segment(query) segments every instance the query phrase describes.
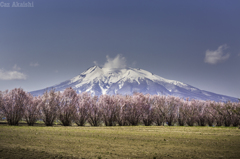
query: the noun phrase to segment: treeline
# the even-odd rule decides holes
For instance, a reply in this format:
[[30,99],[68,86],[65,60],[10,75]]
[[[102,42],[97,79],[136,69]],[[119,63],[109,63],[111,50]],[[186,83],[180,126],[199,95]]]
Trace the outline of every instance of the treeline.
[[183,126],[186,125],[191,126],[195,125],[204,126],[208,125],[211,126],[238,126],[240,122],[240,102],[219,102],[195,100],[186,100],[176,97],[170,96],[148,95],[144,95],[140,93],[136,93],[132,95],[110,95],[92,96],[85,92],[78,95],[73,88],[67,88],[61,93],[53,90],[45,92],[42,96],[34,97],[20,88],[9,91],[0,92],[0,113],[1,117],[5,117],[9,125],[18,125],[20,120],[25,119],[28,125],[32,126],[39,120],[43,120],[46,126],[52,126],[56,119],[60,121],[63,126],[70,126],[74,122],[79,126],[83,126],[87,123],[93,126],[98,126],[104,124],[107,126],[124,126],[144,124],[145,126],[156,125],[160,126],[166,124],[170,126],[177,125]]

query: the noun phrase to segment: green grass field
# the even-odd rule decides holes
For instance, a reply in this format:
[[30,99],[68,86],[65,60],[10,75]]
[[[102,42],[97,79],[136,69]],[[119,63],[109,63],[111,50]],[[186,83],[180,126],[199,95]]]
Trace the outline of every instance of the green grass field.
[[67,127],[60,126],[46,127],[41,125],[33,126],[34,127],[19,125],[21,126],[8,126],[5,124],[0,124],[0,158],[83,158],[152,158],[221,158],[240,158],[240,129],[231,127],[230,128],[222,127],[185,127],[175,126],[171,127],[165,126],[152,126],[148,127],[144,126],[110,127],[79,127],[75,126]]

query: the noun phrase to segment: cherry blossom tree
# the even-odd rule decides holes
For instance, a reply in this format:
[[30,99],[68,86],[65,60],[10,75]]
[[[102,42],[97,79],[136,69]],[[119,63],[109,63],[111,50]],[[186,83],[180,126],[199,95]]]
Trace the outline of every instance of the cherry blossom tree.
[[214,113],[212,113],[216,120],[217,124],[217,126],[222,126],[224,123],[224,126],[228,126],[227,127],[231,125],[232,123],[232,117],[234,113],[232,112],[231,107],[231,102],[224,103],[222,102],[219,102],[212,104],[212,107],[214,111],[212,112]]
[[89,122],[91,126],[99,126],[101,124],[102,118],[102,111],[100,109],[98,103],[99,105],[98,100],[98,96],[93,96],[95,97],[91,97],[90,102],[89,113],[89,117],[88,122]]
[[166,122],[169,126],[173,126],[177,121],[180,126],[188,125],[192,126],[196,123],[200,126],[213,126],[216,122],[216,126],[238,126],[240,121],[240,102],[217,102],[211,101],[191,100],[191,101],[172,96],[144,95],[141,93],[135,93],[132,95],[101,95],[100,97],[92,96],[88,93],[77,94],[75,90],[71,88],[67,88],[61,93],[53,90],[44,92],[44,95],[38,97],[34,97],[30,94],[28,94],[20,88],[9,91],[0,92],[0,117],[6,117],[7,121],[9,125],[17,125],[22,118],[25,118],[29,126],[33,126],[39,118],[43,119],[46,126],[52,126],[55,119],[59,119],[64,126],[70,126],[73,120],[78,126],[84,126],[87,121],[93,126],[99,126],[102,122],[107,126],[114,126],[117,124],[120,126],[131,125],[135,126],[143,123],[144,125],[149,126],[155,123],[158,125],[162,125]]
[[153,106],[153,101],[149,94],[146,95],[140,94],[140,102],[139,100],[141,107],[142,111],[141,112],[142,117],[141,117],[143,122],[145,126],[149,126],[152,125],[155,119],[155,108]]
[[70,126],[72,125],[72,121],[76,110],[76,106],[78,101],[78,97],[76,91],[70,87],[71,88],[66,88],[59,98],[60,100],[59,104],[57,104],[58,110],[58,117],[61,122],[63,125],[64,126]]
[[223,116],[224,120],[224,125],[226,126],[230,126],[231,124],[235,127],[239,125],[239,120],[237,116],[237,115],[234,110],[236,110],[236,103],[228,101],[229,102],[224,103],[224,105],[219,113]]
[[233,126],[238,126],[238,124],[240,129],[240,99],[238,103],[236,102],[233,104],[232,111],[234,113],[233,118]]
[[234,112],[230,109],[232,109],[232,103],[228,101],[227,103],[223,104],[223,108],[222,111],[218,112],[223,116],[224,120],[224,124],[227,128],[228,127],[232,124]]
[[60,92],[56,92],[53,90],[49,90],[51,91],[47,91],[43,94],[40,105],[41,109],[41,117],[43,120],[46,126],[53,126],[53,123],[54,121],[57,117],[57,113],[58,107],[60,103]]
[[2,112],[6,118],[9,125],[18,125],[24,114],[24,112],[26,104],[28,101],[27,97],[28,97],[26,92],[22,89],[20,88],[16,88],[12,90],[8,92],[8,91],[3,92],[1,96],[1,105],[0,103],[1,108],[0,108]]
[[232,126],[237,127],[239,124],[239,116],[238,118],[237,114],[234,113],[232,116]]
[[177,115],[177,119],[178,123],[180,126],[184,126],[186,122],[186,119],[184,115],[184,109],[186,106],[188,102],[189,101],[185,101],[184,99],[181,99],[179,102],[178,112]]
[[102,95],[99,97],[98,104],[100,109],[102,113],[103,120],[106,126],[114,126],[116,125],[116,121],[117,105],[117,101],[115,96],[106,95]]
[[185,105],[183,112],[184,115],[186,119],[186,124],[189,126],[193,126],[196,121],[197,115],[197,100],[190,100],[192,101],[187,101],[187,105]]
[[76,110],[74,114],[74,119],[75,123],[79,126],[84,126],[89,117],[91,103],[92,102],[92,98],[90,94],[86,92],[84,92],[78,95],[78,101],[76,105]]
[[163,96],[154,95],[153,97],[152,95],[153,105],[155,113],[154,116],[155,114],[155,121],[156,125],[160,126],[163,125],[164,121],[165,123],[165,113],[164,109],[165,105],[165,98],[167,97]]
[[222,112],[224,104],[220,102],[211,102],[211,104],[210,104],[212,109],[208,112],[214,117],[216,124],[216,126],[222,126],[224,122],[224,118],[222,114]]
[[212,101],[207,101],[205,102],[206,108],[205,106],[206,114],[206,121],[208,125],[209,126],[213,126],[213,125],[215,121],[215,117],[214,113],[216,113],[216,111],[214,111],[213,106],[211,105],[213,105]]
[[37,121],[40,117],[40,108],[41,98],[40,96],[36,97],[33,97],[31,94],[27,94],[28,98],[28,101],[25,108],[24,117],[26,121],[29,126],[33,126]]
[[173,126],[176,120],[177,114],[177,110],[179,104],[180,104],[179,100],[180,102],[180,98],[172,96],[168,96],[167,98],[166,96],[165,106],[164,104],[164,108],[165,114],[164,112],[165,118],[166,123],[167,121],[168,126]]
[[164,124],[165,122],[169,125],[167,126],[173,126],[176,121],[177,117],[177,113],[178,107],[180,103],[180,98],[171,96],[154,96],[153,104],[155,108],[156,116],[155,114],[156,119],[155,120],[158,126],[159,125],[162,123]]
[[119,126],[128,126],[130,125],[128,121],[127,120],[127,107],[126,102],[127,104],[126,100],[127,102],[126,97],[128,96],[117,95],[113,96],[115,97],[116,107],[116,120]]
[[199,126],[206,126],[207,122],[207,115],[206,104],[205,104],[206,102],[198,100],[199,101],[196,101],[195,105],[197,109],[197,119],[196,119]]
[[3,116],[4,116],[2,111],[1,108],[2,110],[3,98],[3,94],[1,90],[0,93],[0,120],[2,120]]
[[134,126],[138,125],[141,119],[142,110],[141,103],[141,98],[144,96],[140,93],[136,93],[131,96],[126,96],[125,100],[126,104],[124,108],[126,111],[126,118],[130,125]]
[[[232,111],[235,113],[235,117],[234,118],[238,117],[236,118],[238,118],[238,122],[239,128],[240,130],[240,98],[238,103],[234,103],[234,106]],[[237,122],[236,121],[236,123],[237,123]],[[234,125],[233,124],[233,126],[234,126]]]

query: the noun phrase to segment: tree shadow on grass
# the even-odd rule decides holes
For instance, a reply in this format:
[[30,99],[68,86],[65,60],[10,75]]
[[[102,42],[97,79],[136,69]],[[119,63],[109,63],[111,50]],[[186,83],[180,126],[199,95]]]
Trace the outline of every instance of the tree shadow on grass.
[[16,148],[0,147],[0,158],[3,159],[28,159],[32,158],[33,159],[66,159],[77,159],[78,157],[69,156],[62,154],[51,154],[47,152],[43,151],[39,151],[35,150],[25,149],[18,147]]
[[[45,127],[47,126],[43,123],[36,123],[35,122],[34,127]],[[0,121],[0,126],[8,126],[8,123],[5,121]],[[20,123],[16,126],[28,126],[28,124],[24,122],[18,122]],[[53,126],[55,127],[59,126],[63,126],[60,124],[54,124]]]

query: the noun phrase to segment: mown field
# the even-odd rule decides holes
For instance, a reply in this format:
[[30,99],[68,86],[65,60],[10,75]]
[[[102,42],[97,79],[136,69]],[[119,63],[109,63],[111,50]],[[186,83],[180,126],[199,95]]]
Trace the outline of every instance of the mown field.
[[69,127],[65,127],[56,125],[52,127],[47,127],[38,123],[36,126],[25,126],[25,124],[20,124],[20,126],[8,126],[2,122],[0,125],[0,158],[76,158],[149,158],[217,158],[240,158],[240,129],[233,127],[204,127],[156,126],[127,126],[121,127],[117,126],[113,127],[92,127],[88,126],[82,127],[73,126]]

